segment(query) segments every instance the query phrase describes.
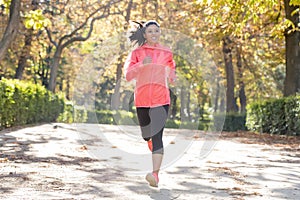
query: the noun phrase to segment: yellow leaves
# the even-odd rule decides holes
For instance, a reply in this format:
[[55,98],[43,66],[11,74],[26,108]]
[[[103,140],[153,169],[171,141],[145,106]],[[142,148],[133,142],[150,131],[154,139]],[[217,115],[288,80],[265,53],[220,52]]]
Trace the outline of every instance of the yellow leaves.
[[298,5],[299,7],[300,3],[300,0],[290,0],[290,1],[289,5],[292,6],[297,6]]
[[283,27],[284,29],[285,30],[290,27],[292,29],[288,30],[287,34],[288,33],[289,34],[297,30],[297,29],[295,25],[291,20],[287,19],[285,19]]
[[29,29],[33,28],[35,30],[39,30],[43,28],[51,25],[51,21],[43,15],[42,10],[38,9],[39,10],[32,10],[28,12],[30,13],[26,13],[24,17],[25,17],[24,24],[27,29]]
[[11,0],[0,0],[0,5],[4,7],[4,8],[3,12],[2,10],[3,14],[7,15],[9,12],[9,7]]
[[187,11],[181,11],[177,14],[181,17],[188,17],[189,16],[189,12]]
[[294,10],[291,14],[291,16],[293,16],[299,13],[300,13],[300,8],[298,8]]
[[5,5],[3,6],[8,7],[11,1],[12,0],[0,0],[0,5]]

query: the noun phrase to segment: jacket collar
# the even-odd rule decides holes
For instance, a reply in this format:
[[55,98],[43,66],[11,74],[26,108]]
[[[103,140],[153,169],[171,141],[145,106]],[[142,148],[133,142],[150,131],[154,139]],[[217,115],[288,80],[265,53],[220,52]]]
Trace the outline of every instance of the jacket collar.
[[156,48],[154,49],[159,48],[163,47],[158,43],[157,43],[154,45],[153,46],[146,43],[141,47],[146,48]]

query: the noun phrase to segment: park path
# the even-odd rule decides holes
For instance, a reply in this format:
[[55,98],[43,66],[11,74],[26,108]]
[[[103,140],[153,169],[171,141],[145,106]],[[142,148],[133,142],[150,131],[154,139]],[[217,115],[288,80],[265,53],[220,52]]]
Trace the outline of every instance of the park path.
[[164,137],[165,151],[165,158],[160,177],[160,183],[158,188],[152,188],[148,186],[144,179],[146,172],[151,169],[151,155],[145,143],[141,140],[138,126],[123,126],[84,124],[44,124],[0,132],[0,199],[100,199],[145,200],[150,199],[161,200],[178,199],[182,200],[215,199],[300,199],[300,152],[299,139],[289,139],[284,138],[278,141],[268,137],[249,136],[245,137],[242,133],[228,134],[207,133],[187,130],[166,129]]

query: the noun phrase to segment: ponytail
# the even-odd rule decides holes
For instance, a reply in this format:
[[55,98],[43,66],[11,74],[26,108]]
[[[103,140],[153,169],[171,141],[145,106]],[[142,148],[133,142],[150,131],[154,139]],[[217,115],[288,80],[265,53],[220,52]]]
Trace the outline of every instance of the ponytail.
[[129,32],[129,39],[133,46],[136,46],[134,45],[138,44],[138,46],[142,46],[146,41],[145,37],[144,39],[145,27],[142,26],[144,25],[136,21],[131,21],[133,22],[139,25],[138,26],[136,29],[137,30],[133,30]]
[[135,30],[131,30],[129,33],[129,37],[128,37],[133,46],[136,46],[134,45],[138,44],[138,46],[143,46],[141,45],[145,44],[146,40],[144,36],[145,31],[148,26],[153,24],[157,26],[157,27],[161,27],[160,26],[157,22],[153,20],[150,20],[143,24],[139,22],[135,21],[131,21],[133,22],[137,24],[138,24],[138,26]]

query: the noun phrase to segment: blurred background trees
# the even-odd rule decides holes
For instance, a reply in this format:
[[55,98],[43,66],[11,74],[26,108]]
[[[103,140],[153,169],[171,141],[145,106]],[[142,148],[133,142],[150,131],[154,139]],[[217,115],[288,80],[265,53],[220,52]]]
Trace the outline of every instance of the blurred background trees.
[[299,0],[276,1],[272,0],[204,0],[200,1],[184,0],[103,0],[0,0],[0,78],[29,80],[44,86],[52,92],[63,92],[68,100],[72,100],[77,106],[93,105],[95,110],[126,110],[132,112],[133,89],[132,84],[124,82],[122,67],[128,53],[132,48],[126,40],[126,31],[131,28],[130,20],[143,21],[154,19],[160,23],[163,30],[162,42],[171,47],[174,52],[179,78],[177,85],[171,87],[172,103],[170,118],[190,121],[205,120],[210,113],[245,113],[248,104],[256,101],[293,95],[300,91],[300,65]]

